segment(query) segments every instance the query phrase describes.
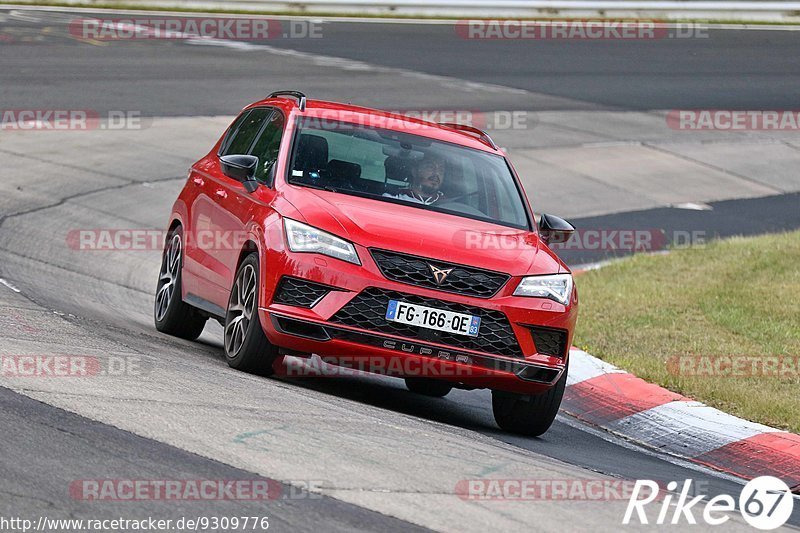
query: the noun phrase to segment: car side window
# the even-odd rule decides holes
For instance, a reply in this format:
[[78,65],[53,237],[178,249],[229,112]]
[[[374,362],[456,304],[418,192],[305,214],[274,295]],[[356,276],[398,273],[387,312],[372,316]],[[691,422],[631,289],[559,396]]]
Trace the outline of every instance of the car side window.
[[256,180],[266,184],[271,182],[271,169],[276,164],[282,136],[284,130],[285,122],[283,114],[276,110],[266,122],[258,138],[249,154],[258,157],[259,161],[255,175]]
[[251,111],[249,110],[240,114],[228,129],[218,151],[218,155],[222,156],[226,154],[227,150],[240,127],[247,118]]
[[267,118],[272,113],[272,109],[260,108],[251,110],[245,117],[244,114],[241,122],[237,125],[236,130],[232,132],[230,140],[226,139],[226,145],[221,151],[219,155],[243,155],[248,153],[254,141],[264,122]]

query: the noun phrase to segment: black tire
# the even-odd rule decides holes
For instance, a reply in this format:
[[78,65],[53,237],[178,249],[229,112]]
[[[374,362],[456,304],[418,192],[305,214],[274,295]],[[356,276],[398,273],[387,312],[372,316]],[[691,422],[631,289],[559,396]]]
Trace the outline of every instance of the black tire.
[[543,434],[549,429],[556,417],[563,397],[567,379],[567,371],[566,369],[557,383],[545,392],[535,395],[522,396],[498,391],[492,391],[492,402],[494,418],[498,426],[503,430],[527,436],[539,436]]
[[415,378],[405,378],[405,384],[409,391],[420,394],[433,397],[445,397],[453,388],[451,384],[445,381],[428,378]]
[[259,274],[259,265],[258,254],[252,253],[244,259],[237,270],[229,301],[225,319],[224,348],[227,361],[230,367],[246,372],[266,376],[274,374],[273,364],[278,355],[277,347],[271,344],[264,333],[258,316]]
[[207,318],[199,314],[197,310],[182,300],[182,272],[183,250],[183,229],[179,226],[168,233],[162,256],[162,261],[156,291],[154,305],[154,322],[157,330],[164,333],[188,340],[195,340],[203,331]]

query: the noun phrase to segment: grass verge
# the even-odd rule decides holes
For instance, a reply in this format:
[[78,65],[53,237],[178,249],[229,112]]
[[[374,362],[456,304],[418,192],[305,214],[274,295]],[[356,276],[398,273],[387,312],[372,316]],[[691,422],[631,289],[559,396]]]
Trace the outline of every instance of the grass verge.
[[800,359],[800,231],[766,236],[715,241],[703,247],[674,250],[670,254],[634,256],[580,276],[575,280],[580,293],[581,309],[575,345],[646,380],[746,419],[800,433],[800,369],[797,364]]

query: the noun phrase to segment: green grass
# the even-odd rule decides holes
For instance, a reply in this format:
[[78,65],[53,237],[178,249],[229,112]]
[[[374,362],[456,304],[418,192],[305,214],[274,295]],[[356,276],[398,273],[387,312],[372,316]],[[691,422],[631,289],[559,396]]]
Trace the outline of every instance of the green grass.
[[712,242],[706,246],[675,250],[665,255],[638,255],[576,277],[581,307],[575,344],[596,356],[661,386],[747,419],[800,433],[800,370],[785,376],[738,377],[696,376],[685,375],[666,364],[670,357],[691,355],[782,356],[800,357],[800,231],[752,238],[736,238]]

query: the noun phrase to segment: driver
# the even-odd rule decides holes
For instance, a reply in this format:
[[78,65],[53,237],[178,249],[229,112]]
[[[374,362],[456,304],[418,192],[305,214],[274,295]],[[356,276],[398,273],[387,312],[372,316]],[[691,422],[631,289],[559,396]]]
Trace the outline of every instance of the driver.
[[444,195],[440,189],[444,181],[445,167],[445,161],[441,156],[431,153],[427,153],[412,167],[409,187],[401,189],[394,194],[385,193],[384,196],[402,200],[430,205],[442,199]]

